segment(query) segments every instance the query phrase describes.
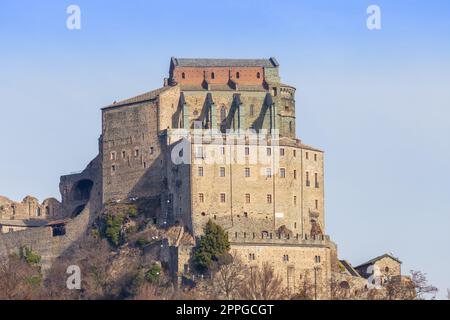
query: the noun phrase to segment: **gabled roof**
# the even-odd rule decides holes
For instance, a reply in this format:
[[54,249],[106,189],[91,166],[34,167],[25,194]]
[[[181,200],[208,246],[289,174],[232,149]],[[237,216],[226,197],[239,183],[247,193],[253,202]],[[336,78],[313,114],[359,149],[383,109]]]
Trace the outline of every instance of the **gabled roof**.
[[384,258],[389,258],[396,261],[401,264],[402,263],[398,258],[391,256],[393,255],[387,254],[383,254],[383,255],[376,257],[370,260],[355,267],[355,268],[359,268],[363,266],[370,265],[368,264],[373,264],[378,261]]
[[175,67],[179,66],[180,67],[255,67],[274,68],[279,66],[279,65],[276,59],[272,57],[268,59],[205,59],[201,58],[197,59],[191,58],[178,58],[172,57],[171,64]]
[[349,274],[356,277],[361,277],[361,276],[348,261],[344,260],[339,260],[339,261]]

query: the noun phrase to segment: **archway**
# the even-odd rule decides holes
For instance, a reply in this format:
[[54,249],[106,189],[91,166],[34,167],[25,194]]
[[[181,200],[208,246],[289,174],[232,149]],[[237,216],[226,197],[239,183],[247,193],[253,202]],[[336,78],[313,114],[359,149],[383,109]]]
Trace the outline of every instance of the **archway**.
[[93,181],[92,181],[88,179],[84,179],[76,183],[73,190],[73,200],[77,201],[88,200],[89,200],[91,192],[93,185]]
[[85,209],[85,205],[80,205],[82,206],[78,206],[72,213],[71,218],[75,218],[76,217]]

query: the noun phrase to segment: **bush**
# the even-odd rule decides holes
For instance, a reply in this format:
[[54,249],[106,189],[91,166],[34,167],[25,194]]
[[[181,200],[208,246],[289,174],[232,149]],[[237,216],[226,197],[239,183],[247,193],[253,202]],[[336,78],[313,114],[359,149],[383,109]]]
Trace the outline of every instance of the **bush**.
[[230,250],[230,244],[227,236],[224,230],[218,225],[209,220],[204,229],[204,235],[201,237],[199,245],[194,255],[194,262],[199,270],[203,272],[210,269],[212,261],[218,261],[218,259]]
[[110,243],[116,246],[120,245],[121,241],[121,232],[124,221],[124,217],[122,214],[118,214],[114,216],[110,214],[105,217],[104,222],[104,234],[106,238],[110,241]]
[[130,218],[131,216],[132,218],[137,217],[138,213],[138,211],[136,207],[134,206],[130,207],[128,214]]
[[141,249],[150,243],[150,241],[143,237],[139,237],[136,242],[137,243],[135,243],[137,247],[141,248]]
[[31,266],[35,266],[39,264],[41,260],[41,256],[35,253],[29,248],[24,246],[23,248],[22,246],[20,250],[21,256],[19,256]]
[[156,264],[152,264],[154,265],[145,273],[145,279],[149,282],[153,284],[158,284],[161,276],[161,271],[162,271],[160,266]]

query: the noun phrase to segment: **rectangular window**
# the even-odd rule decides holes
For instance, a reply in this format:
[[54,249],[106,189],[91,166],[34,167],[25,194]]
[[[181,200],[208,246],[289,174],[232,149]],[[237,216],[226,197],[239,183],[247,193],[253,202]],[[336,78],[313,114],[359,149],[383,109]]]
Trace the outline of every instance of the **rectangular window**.
[[271,194],[267,194],[267,203],[270,204],[272,203],[272,195]]
[[283,257],[283,261],[286,262],[290,261],[289,260],[289,256],[288,255],[284,255]]
[[272,178],[272,172],[271,168],[266,168],[266,177],[270,178],[271,176]]
[[195,153],[195,157],[199,159],[203,159],[203,147],[199,146],[201,147],[197,147]]
[[310,153],[306,152],[306,157],[307,161],[309,158],[309,154]]
[[309,187],[310,186],[309,173],[310,172],[306,172],[306,186]]
[[117,171],[116,170],[116,166],[114,165],[112,165],[111,170],[113,172]]
[[125,159],[126,157],[126,151],[122,151],[122,158]]
[[226,194],[225,193],[221,193],[220,196],[220,201],[221,203],[225,203],[226,201]]
[[203,177],[204,176],[204,172],[203,167],[198,167],[198,176]]
[[314,154],[314,161],[317,161],[317,154]]
[[294,170],[293,175],[294,175],[294,179],[297,179],[297,172],[298,171]]
[[134,153],[134,156],[137,157],[139,156],[139,149],[136,149]]
[[219,173],[220,177],[225,177],[225,167],[220,167]]
[[315,200],[315,209],[318,209],[318,200]]
[[245,154],[247,157],[250,153],[249,147],[245,147]]
[[245,201],[246,203],[250,203],[251,202],[251,198],[250,194],[245,194]]
[[316,263],[320,263],[321,261],[321,257],[319,256],[315,256],[315,261]]
[[245,177],[250,177],[251,175],[250,168],[245,168]]
[[282,148],[280,150],[280,156],[284,156],[285,154],[285,150],[286,149]]
[[286,174],[286,172],[285,168],[280,168],[280,178],[285,178]]
[[150,147],[150,152],[149,152],[151,156],[154,152],[154,147]]
[[200,203],[204,203],[204,194],[203,193],[199,193],[199,201]]
[[266,148],[267,156],[271,156],[272,152],[271,148],[267,148],[267,150]]
[[315,188],[319,188],[318,174],[316,172],[315,175]]
[[116,152],[111,152],[111,158],[110,156],[111,160],[114,160],[112,161],[116,160]]
[[296,157],[296,150],[293,150],[293,157]]
[[220,149],[221,151],[221,155],[225,155],[225,147],[221,147]]
[[294,196],[293,199],[294,205],[298,204],[297,203],[297,196]]

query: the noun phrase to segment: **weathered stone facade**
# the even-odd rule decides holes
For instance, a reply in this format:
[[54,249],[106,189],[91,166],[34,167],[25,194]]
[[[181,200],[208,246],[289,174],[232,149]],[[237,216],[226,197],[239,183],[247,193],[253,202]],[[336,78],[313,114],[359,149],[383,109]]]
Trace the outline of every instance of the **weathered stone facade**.
[[[228,234],[233,252],[249,265],[271,264],[289,289],[294,290],[305,277],[315,281],[318,298],[330,297],[329,283],[333,273],[338,270],[337,247],[326,234],[324,204],[324,153],[296,138],[295,87],[281,83],[278,70],[279,64],[274,58],[254,60],[218,59],[172,59],[169,74],[162,88],[128,99],[114,103],[102,109],[102,131],[99,141],[99,154],[82,172],[61,177],[60,184],[62,203],[49,199],[40,206],[37,200],[27,199],[21,204],[13,204],[0,197],[0,218],[12,216],[27,220],[41,213],[47,218],[68,218],[34,229],[0,236],[0,257],[26,244],[42,255],[47,265],[82,235],[105,204],[143,197],[154,198],[156,222],[163,227],[179,225],[197,239],[202,235],[204,225],[210,219],[221,225]],[[172,244],[166,254],[175,266],[173,271],[179,276],[189,271],[188,261],[193,246]]]

